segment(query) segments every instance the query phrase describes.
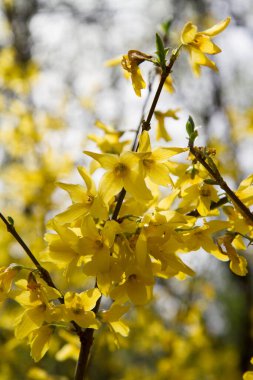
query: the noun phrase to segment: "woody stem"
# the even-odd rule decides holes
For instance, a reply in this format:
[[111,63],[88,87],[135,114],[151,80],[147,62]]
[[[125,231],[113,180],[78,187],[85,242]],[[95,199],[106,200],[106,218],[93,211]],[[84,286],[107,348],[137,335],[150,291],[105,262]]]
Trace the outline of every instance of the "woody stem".
[[[162,90],[165,82],[167,78],[172,71],[173,66],[178,56],[179,52],[181,48],[181,44],[172,54],[170,58],[170,60],[166,68],[162,73],[160,81],[153,100],[148,114],[147,119],[142,121],[142,131],[151,129],[150,123],[155,111]],[[124,200],[126,194],[126,190],[123,188],[119,194],[118,198],[113,214],[112,218],[113,220],[117,220],[120,210]],[[138,151],[139,144],[134,143],[133,146],[132,150],[136,152]]]
[[249,209],[247,207],[238,197],[235,193],[227,184],[224,180],[215,164],[211,158],[208,159],[211,160],[212,165],[210,167],[210,165],[207,161],[205,156],[200,149],[194,147],[192,143],[189,143],[189,148],[191,153],[193,154],[197,161],[201,163],[217,183],[225,192],[230,199],[240,212],[243,217],[252,225],[253,225],[253,215]]
[[[57,290],[61,293],[54,283],[49,273],[38,261],[27,245],[18,233],[15,228],[13,224],[12,224],[6,219],[2,213],[0,213],[0,217],[5,224],[7,228],[7,231],[11,234],[24,250],[33,263],[37,269],[41,277],[47,284],[49,286]],[[81,330],[80,326],[73,321],[71,322],[77,334],[80,335],[81,331]],[[64,304],[64,298],[62,294],[58,299],[61,304]]]

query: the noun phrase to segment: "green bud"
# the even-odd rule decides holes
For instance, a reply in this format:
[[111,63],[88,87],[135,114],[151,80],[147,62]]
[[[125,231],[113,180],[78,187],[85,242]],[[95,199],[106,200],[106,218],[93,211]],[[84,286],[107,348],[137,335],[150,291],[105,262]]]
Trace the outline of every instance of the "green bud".
[[14,226],[14,220],[11,216],[7,216],[7,219],[10,225],[13,226]]
[[156,47],[157,51],[156,52],[157,58],[157,62],[160,67],[164,70],[166,69],[166,56],[168,52],[169,49],[164,47],[164,43],[163,43],[162,39],[158,33],[156,33]]
[[204,181],[202,181],[206,184],[211,185],[217,185],[217,181],[214,180],[210,178],[208,179],[204,179]]
[[164,22],[160,25],[162,31],[165,36],[166,36],[170,33],[169,32],[172,22],[172,20],[168,20]]
[[189,117],[186,124],[186,130],[189,136],[190,138],[192,134],[195,130],[195,125],[193,120],[191,116],[189,116]]

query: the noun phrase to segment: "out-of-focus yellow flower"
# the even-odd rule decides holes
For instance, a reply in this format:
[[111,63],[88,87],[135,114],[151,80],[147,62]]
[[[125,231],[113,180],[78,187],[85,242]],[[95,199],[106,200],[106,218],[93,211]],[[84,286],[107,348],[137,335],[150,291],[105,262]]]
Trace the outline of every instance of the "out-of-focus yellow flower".
[[102,321],[108,324],[109,328],[115,333],[117,333],[125,337],[128,336],[129,331],[129,327],[126,325],[124,321],[120,320],[121,317],[129,310],[129,306],[124,305],[120,305],[114,302],[111,306],[110,309],[101,313]]
[[173,85],[173,81],[171,75],[169,75],[168,77],[167,75],[166,81],[165,79],[164,87],[169,93],[173,93],[175,90],[175,89]]
[[32,332],[29,336],[29,343],[31,347],[31,355],[35,362],[38,362],[45,354],[48,350],[51,336],[53,334],[54,328],[51,326],[44,325],[37,329],[33,331]]
[[131,75],[130,72],[126,71],[122,66],[121,64],[123,57],[123,55],[117,57],[115,57],[106,61],[104,64],[107,67],[112,67],[120,65],[122,69],[124,77],[127,79],[130,79]]
[[120,65],[123,57],[122,55],[120,56],[118,56],[110,59],[105,62],[104,65],[107,67],[111,67],[115,66]]
[[77,360],[79,355],[79,349],[80,349],[79,345],[79,341],[78,337],[65,330],[61,329],[58,333],[61,338],[67,342],[66,344],[62,346],[55,356],[56,360],[61,361],[67,360],[68,359]]
[[139,64],[146,60],[150,60],[152,57],[136,50],[130,50],[127,55],[124,55],[122,59],[121,64],[124,69],[125,70],[131,74],[132,85],[137,96],[141,97],[141,90],[145,88],[146,88],[146,84],[142,76],[141,72],[139,68]]
[[157,127],[156,134],[156,140],[160,140],[162,137],[165,141],[169,141],[172,139],[171,138],[166,129],[165,124],[165,118],[171,117],[172,118],[176,120],[178,120],[179,119],[177,115],[176,114],[180,109],[170,109],[164,112],[159,111],[155,111],[155,118],[157,119],[158,123],[156,129]]
[[8,8],[12,8],[13,6],[13,0],[3,0],[3,3],[4,7]]
[[0,53],[0,79],[1,85],[3,85],[9,89],[16,92],[20,94],[27,94],[31,89],[31,85],[34,80],[38,75],[38,65],[34,61],[30,60],[25,64],[21,64],[17,61],[15,50],[11,47],[7,47],[2,49]]
[[216,64],[208,58],[205,54],[213,55],[221,52],[220,48],[212,42],[211,38],[222,32],[226,28],[230,22],[230,16],[225,19],[212,27],[201,32],[198,32],[198,29],[196,25],[192,24],[192,22],[188,22],[184,27],[181,34],[181,41],[183,45],[187,48],[190,54],[191,63],[194,74],[198,76],[200,75],[200,65],[206,66],[216,71],[218,70]]
[[12,282],[18,270],[17,268],[13,267],[14,268],[10,267],[6,268],[5,267],[1,267],[0,270],[0,302],[4,301],[6,298],[11,288]]
[[95,124],[95,126],[104,132],[104,136],[99,136],[96,131],[96,133],[88,135],[88,138],[96,143],[99,149],[104,153],[111,153],[120,154],[123,150],[124,147],[132,141],[128,140],[120,141],[121,136],[125,133],[122,131],[117,130],[110,126],[105,124],[98,120],[97,120]]
[[229,259],[228,255],[222,252],[214,241],[213,236],[216,232],[226,229],[230,226],[229,222],[218,220],[214,220],[206,222],[206,220],[202,226],[195,226],[195,228],[191,228],[188,230],[182,231],[181,236],[182,240],[189,250],[194,251],[199,250],[197,249],[203,248],[207,252],[213,255],[219,260],[224,261],[228,261]]
[[220,251],[229,258],[230,262],[230,267],[231,271],[240,276],[244,276],[248,273],[247,266],[247,260],[242,256],[238,255],[236,250],[232,245],[233,239],[234,241],[234,236],[231,234],[227,234],[225,235],[220,237],[217,241]]
[[[248,371],[244,373],[243,376],[243,380],[253,380],[253,371]],[[251,364],[253,364],[253,356],[250,361]]]
[[244,204],[248,207],[252,205],[253,203],[253,174],[251,174],[241,182],[236,193],[236,194]]

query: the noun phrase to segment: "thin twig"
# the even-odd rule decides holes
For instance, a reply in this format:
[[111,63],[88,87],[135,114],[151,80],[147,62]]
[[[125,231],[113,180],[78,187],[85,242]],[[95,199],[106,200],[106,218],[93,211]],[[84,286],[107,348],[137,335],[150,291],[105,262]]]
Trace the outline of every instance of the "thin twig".
[[5,224],[7,228],[7,231],[11,233],[12,235],[21,246],[29,257],[38,270],[40,274],[40,275],[43,279],[49,286],[54,288],[58,290],[59,291],[53,281],[48,271],[43,267],[41,265],[35,257],[29,248],[21,237],[17,232],[13,224],[9,223],[9,222],[4,216],[1,212],[0,217]]
[[[172,54],[170,58],[169,64],[166,66],[166,70],[162,73],[160,81],[156,92],[152,103],[146,120],[142,120],[142,131],[151,129],[150,123],[157,105],[157,103],[161,94],[162,89],[167,78],[171,73],[172,71],[173,66],[178,56],[179,52],[181,48],[181,44]],[[119,194],[118,198],[112,218],[113,220],[117,220],[119,213],[125,197],[126,193],[125,189],[123,188]],[[138,151],[139,144],[135,142],[132,150],[136,152]],[[138,133],[137,136],[135,137],[138,137]]]
[[136,130],[135,137],[131,150],[134,151],[135,151],[138,143],[138,139],[144,119],[145,114],[147,105],[149,101],[152,91],[155,76],[153,72],[150,73],[150,78],[148,86],[148,93],[144,102],[142,109],[140,120],[138,126]]
[[242,202],[231,188],[227,184],[224,180],[219,171],[217,167],[211,157],[207,158],[204,154],[201,149],[193,146],[193,142],[189,142],[189,148],[191,153],[193,154],[197,161],[201,163],[217,183],[224,191],[243,216],[253,226],[253,215],[248,207]]
[[[90,328],[86,328],[82,333],[80,336],[80,340],[81,344],[78,360],[77,362],[75,375],[74,380],[83,380],[85,377],[87,365],[88,365],[89,355],[93,342],[94,329]],[[103,297],[100,297],[97,302],[94,309],[92,310],[96,315],[98,311],[100,306],[101,298]],[[95,286],[96,288],[97,286],[97,282]]]
[[[143,104],[141,116],[137,129],[136,129],[134,141],[132,145],[131,151],[136,151],[138,146],[138,138],[144,121],[144,117],[147,105],[149,101],[152,91],[153,84],[154,80],[154,76],[150,79],[148,87],[148,93],[145,100],[144,104]],[[118,195],[117,202],[112,216],[112,220],[116,220],[118,216],[120,210],[124,199],[126,194],[126,191],[123,187],[122,189]]]
[[[49,286],[57,290],[61,295],[58,299],[61,304],[64,304],[64,297],[60,291],[56,286],[53,281],[49,273],[38,261],[27,245],[18,233],[15,228],[13,224],[12,224],[6,219],[2,213],[0,213],[0,217],[5,224],[7,228],[7,230],[15,239],[21,246],[24,250],[33,263],[37,269],[41,277],[47,284]],[[71,322],[76,332],[80,337],[82,330],[81,328],[76,322],[72,321]]]

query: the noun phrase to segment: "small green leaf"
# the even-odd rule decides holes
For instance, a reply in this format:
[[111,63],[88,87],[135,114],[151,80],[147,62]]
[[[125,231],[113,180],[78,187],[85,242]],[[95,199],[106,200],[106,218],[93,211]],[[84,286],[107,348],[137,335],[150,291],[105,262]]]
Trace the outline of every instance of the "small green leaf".
[[195,140],[198,136],[198,132],[199,131],[195,130],[194,131],[190,136],[190,143],[193,144]]
[[168,20],[162,23],[161,24],[160,26],[162,31],[165,36],[167,36],[169,33],[172,22],[171,18],[170,20]]
[[156,35],[156,47],[157,49],[156,54],[158,58],[157,61],[162,68],[164,70],[166,67],[166,56],[168,52],[169,49],[165,49],[164,46],[163,42],[159,34],[157,32]]
[[189,136],[190,137],[192,133],[193,133],[195,129],[195,125],[193,120],[191,116],[189,116],[189,117],[186,124],[186,130]]
[[197,128],[196,130],[195,128],[195,124],[192,117],[190,115],[186,124],[186,130],[188,134],[189,138],[189,145],[193,145],[196,138],[197,138],[198,134]]
[[159,54],[163,54],[164,52],[164,47],[163,42],[159,34],[157,32],[156,34],[156,43],[157,53]]
[[11,216],[7,216],[7,219],[10,225],[13,226],[14,226],[14,220]]
[[214,180],[210,178],[206,179],[205,178],[203,182],[206,184],[211,185],[217,185],[218,184],[217,181]]

